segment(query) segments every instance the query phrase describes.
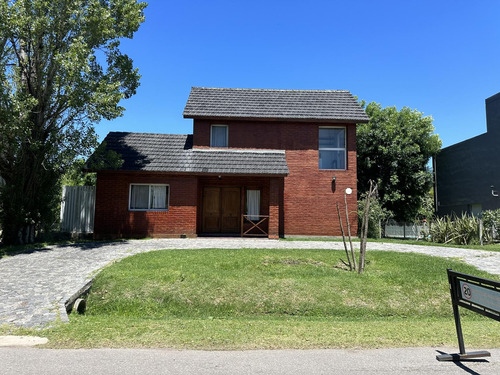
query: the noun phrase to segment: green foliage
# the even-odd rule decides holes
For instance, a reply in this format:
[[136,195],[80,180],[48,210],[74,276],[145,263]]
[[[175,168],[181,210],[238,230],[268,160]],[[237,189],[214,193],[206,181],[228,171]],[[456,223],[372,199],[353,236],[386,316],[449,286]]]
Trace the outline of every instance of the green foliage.
[[441,243],[447,244],[451,242],[455,239],[453,226],[453,222],[449,216],[443,217],[438,217],[430,223],[429,232],[430,239],[432,242]]
[[103,118],[112,119],[123,114],[124,108],[119,105],[120,101],[135,94],[140,77],[130,58],[120,52],[120,38],[131,38],[144,20],[143,10],[147,4],[133,0],[20,0],[14,1],[0,0],[0,174],[5,180],[0,202],[0,224],[3,228],[4,243],[29,242],[33,237],[34,231],[50,227],[54,221],[60,190],[60,177],[77,157],[86,157],[98,143],[93,125]]
[[70,167],[69,166],[61,179],[62,185],[77,186],[95,186],[97,178],[95,171],[102,169],[114,169],[118,168],[122,165],[123,161],[119,154],[112,150],[106,150],[106,142],[102,142],[96,149],[87,162],[83,159],[76,159]]
[[411,221],[418,217],[432,184],[432,175],[427,166],[428,160],[440,150],[441,144],[438,135],[434,134],[433,119],[407,107],[402,108],[399,112],[395,107],[382,108],[380,104],[372,102],[367,105],[365,109],[371,121],[366,124],[358,124],[357,133],[358,192],[367,191],[370,179],[377,182],[381,206],[394,214],[394,218],[398,221]]
[[96,186],[96,173],[88,172],[88,173],[84,171],[85,164],[85,160],[81,159],[77,159],[66,171],[66,172],[61,179],[62,185],[75,186]]
[[106,143],[104,140],[96,149],[88,160],[86,164],[81,167],[90,171],[95,171],[103,169],[117,169],[123,164],[123,160],[120,155],[116,152],[112,150],[106,150]]
[[484,224],[484,226],[486,229],[491,231],[493,229],[497,231],[500,229],[500,209],[496,209],[498,210],[490,210],[484,211],[482,212],[482,216]]
[[[430,225],[429,234],[432,242],[441,243],[453,243],[459,245],[471,245],[478,244],[480,235],[480,219],[476,217],[462,214],[461,218],[455,215],[435,218]],[[497,228],[500,223],[500,210],[494,211],[483,211],[483,226],[482,237],[484,242],[490,242],[492,239],[492,229]]]
[[472,244],[477,244],[479,241],[479,219],[474,216],[468,216],[464,214],[460,217],[455,217],[454,223],[455,243],[463,245]]
[[[381,238],[381,225],[392,215],[389,211],[382,207],[378,198],[373,197],[370,204],[369,220],[368,229],[368,238]],[[361,225],[364,209],[366,202],[366,193],[363,194],[362,193],[358,202],[358,230],[361,230]]]
[[435,217],[434,196],[434,189],[432,188],[422,197],[421,204],[417,213],[416,217],[414,217],[414,221],[429,220],[433,219]]

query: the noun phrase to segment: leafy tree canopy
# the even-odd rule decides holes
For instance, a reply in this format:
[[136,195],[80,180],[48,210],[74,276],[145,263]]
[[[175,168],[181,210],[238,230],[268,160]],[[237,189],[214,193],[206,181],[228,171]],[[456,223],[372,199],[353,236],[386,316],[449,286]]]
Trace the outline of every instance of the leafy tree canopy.
[[54,208],[59,197],[58,181],[60,176],[77,156],[86,156],[96,146],[97,140],[93,125],[103,118],[112,119],[122,115],[124,108],[119,105],[120,101],[135,94],[140,76],[131,59],[119,50],[121,38],[131,38],[144,20],[143,11],[147,3],[128,0],[0,0],[0,174],[5,181],[0,198],[0,224],[3,228],[4,243],[24,242],[33,236],[34,230],[51,224],[54,218]]
[[76,159],[72,165],[66,169],[66,171],[61,178],[62,185],[77,186],[95,186],[97,181],[96,180],[96,173],[92,172],[86,173],[84,169],[85,167],[85,159]]
[[405,107],[399,111],[394,107],[382,108],[380,104],[373,102],[365,106],[366,112],[370,119],[369,123],[357,125],[357,154],[358,176],[358,191],[362,193],[368,190],[369,180],[377,181],[380,201],[383,207],[392,212],[396,220],[411,220],[416,218],[422,209],[432,185],[432,174],[427,165],[431,157],[437,154],[441,147],[441,142],[438,135],[434,134],[433,119],[429,116],[424,117],[421,112]]

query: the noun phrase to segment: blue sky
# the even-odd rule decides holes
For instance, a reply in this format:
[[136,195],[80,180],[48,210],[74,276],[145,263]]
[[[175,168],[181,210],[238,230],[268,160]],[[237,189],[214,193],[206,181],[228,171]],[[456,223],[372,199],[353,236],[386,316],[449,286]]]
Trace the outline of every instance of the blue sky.
[[110,131],[119,131],[187,134],[192,132],[192,119],[183,119],[182,114],[191,86],[244,88],[297,89],[348,89],[358,98],[400,108],[408,106],[434,118],[434,126],[445,147],[486,131],[484,100],[500,91],[500,1],[399,0],[315,1],[289,1],[151,0],[145,11],[146,19],[132,40],[122,41],[122,50],[130,56],[142,74],[141,85],[134,97],[121,103],[127,108],[122,118],[99,123],[96,128],[101,140]]

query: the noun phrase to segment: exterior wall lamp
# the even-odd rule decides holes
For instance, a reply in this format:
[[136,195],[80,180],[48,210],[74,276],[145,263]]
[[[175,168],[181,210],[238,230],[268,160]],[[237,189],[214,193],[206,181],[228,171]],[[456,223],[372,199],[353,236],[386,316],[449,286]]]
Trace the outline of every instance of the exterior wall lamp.
[[335,192],[336,188],[336,176],[334,176],[332,177],[331,186],[332,192]]

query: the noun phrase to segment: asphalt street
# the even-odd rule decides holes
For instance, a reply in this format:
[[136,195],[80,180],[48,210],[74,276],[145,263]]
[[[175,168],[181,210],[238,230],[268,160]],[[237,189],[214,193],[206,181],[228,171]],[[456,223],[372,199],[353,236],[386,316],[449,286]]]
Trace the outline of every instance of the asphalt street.
[[27,348],[0,348],[0,374],[5,375],[71,375],[104,374],[108,375],[163,374],[171,375],[186,374],[222,375],[229,374],[301,375],[338,374],[360,375],[375,374],[396,375],[407,374],[444,375],[469,374],[500,375],[500,349],[491,350],[491,357],[465,362],[438,362],[435,356],[443,352],[455,353],[457,349],[447,348],[416,348],[360,350],[330,350],[220,351],[191,351],[135,349],[96,349],[58,350]]

